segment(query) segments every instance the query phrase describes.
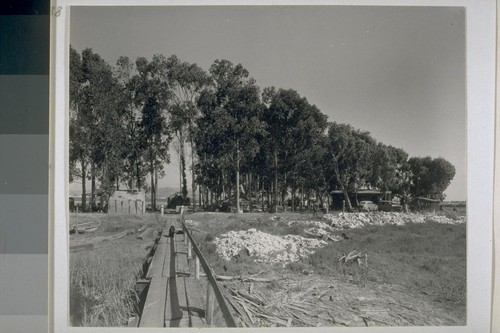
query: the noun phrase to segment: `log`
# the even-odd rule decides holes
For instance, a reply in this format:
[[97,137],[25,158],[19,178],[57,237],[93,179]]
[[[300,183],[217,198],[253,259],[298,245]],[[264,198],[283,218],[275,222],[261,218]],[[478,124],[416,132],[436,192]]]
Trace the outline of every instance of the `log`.
[[138,239],[143,240],[148,237],[149,234],[153,235],[152,234],[152,228],[148,227],[150,228],[145,229],[137,238]]
[[265,303],[263,300],[255,296],[249,294],[241,290],[240,290],[236,292],[239,293],[237,294],[253,302],[258,304],[259,305],[264,305]]
[[135,232],[135,229],[133,228],[131,228],[124,231],[114,235],[111,236],[107,239],[111,239],[116,240],[124,237]]
[[240,318],[241,322],[245,324],[247,327],[251,325],[251,324],[247,315],[244,311],[245,310],[242,311],[241,305],[235,301],[232,297],[225,292],[225,297],[228,302],[233,308],[240,316]]
[[239,302],[240,304],[241,305],[248,316],[253,326],[254,324],[255,326],[255,321],[251,313],[247,307],[246,306],[244,302]]
[[86,243],[82,244],[76,245],[71,245],[70,248],[70,250],[81,250],[86,249],[84,250],[89,250],[93,249],[94,245],[91,243]]
[[[233,276],[215,275],[216,280],[221,281],[228,281],[239,280],[243,282],[272,282],[277,280],[275,279],[262,278],[247,276]],[[206,274],[201,273],[200,276],[205,276],[206,278]]]
[[288,321],[285,319],[280,318],[263,314],[261,313],[257,313],[254,315],[264,318],[266,318],[268,321],[284,326],[285,328]]

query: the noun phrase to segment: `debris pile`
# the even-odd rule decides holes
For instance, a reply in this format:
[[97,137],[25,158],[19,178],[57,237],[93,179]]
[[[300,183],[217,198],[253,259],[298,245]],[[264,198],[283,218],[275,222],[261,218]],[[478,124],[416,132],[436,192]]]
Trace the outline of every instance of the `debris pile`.
[[410,291],[396,285],[380,285],[375,288],[363,288],[351,283],[343,283],[329,277],[316,275],[310,278],[303,278],[287,277],[275,282],[280,287],[270,288],[260,283],[240,283],[236,281],[231,281],[223,284],[222,290],[225,295],[229,305],[236,311],[235,319],[240,327],[325,327],[338,326],[342,327],[379,326],[427,326],[464,325],[464,316],[457,316],[451,310],[429,303],[428,298],[420,293]]
[[328,242],[312,238],[306,238],[296,235],[287,235],[282,237],[269,234],[254,229],[250,229],[246,231],[231,231],[221,235],[214,239],[217,253],[224,259],[228,261],[232,258],[238,256],[241,251],[245,250],[249,256],[255,257],[255,261],[259,262],[274,263],[282,263],[293,262],[306,257],[314,252],[313,249],[325,246]]
[[407,223],[417,223],[434,222],[442,224],[461,224],[466,222],[466,217],[464,216],[456,219],[452,219],[445,216],[433,214],[411,213],[389,212],[372,212],[368,213],[339,213],[338,216],[331,214],[326,214],[322,217],[329,222],[331,227],[344,228],[360,228],[369,225],[377,225],[379,226],[388,224],[395,225],[403,225]]
[[337,231],[326,223],[318,221],[298,220],[300,221],[290,221],[286,222],[289,227],[293,225],[293,224],[297,224],[303,227],[305,227],[304,232],[309,235],[315,237],[325,240],[340,241],[342,238],[333,234]]

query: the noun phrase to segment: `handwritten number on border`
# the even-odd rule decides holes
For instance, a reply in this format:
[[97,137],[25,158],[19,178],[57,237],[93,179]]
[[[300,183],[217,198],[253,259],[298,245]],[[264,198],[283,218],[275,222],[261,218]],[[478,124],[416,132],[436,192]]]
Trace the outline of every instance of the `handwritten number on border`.
[[62,6],[56,6],[58,7],[53,6],[51,9],[51,14],[57,17],[59,17],[61,14]]

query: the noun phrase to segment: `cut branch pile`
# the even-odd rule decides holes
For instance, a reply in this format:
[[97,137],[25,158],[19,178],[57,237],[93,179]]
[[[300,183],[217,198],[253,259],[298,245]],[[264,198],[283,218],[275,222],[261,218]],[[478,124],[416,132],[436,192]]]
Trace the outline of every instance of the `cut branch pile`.
[[364,260],[365,267],[368,267],[368,255],[366,252],[364,255],[360,252],[358,252],[355,250],[352,251],[346,255],[347,254],[343,254],[339,260],[340,263],[348,265],[354,262],[358,263],[359,267],[362,267],[363,262],[363,258]]
[[[219,281],[231,281],[238,280],[242,282],[270,282],[275,281],[275,279],[267,278],[260,278],[256,276],[259,275],[263,272],[259,272],[259,273],[252,275],[229,276],[219,275],[214,275],[215,279]],[[202,276],[206,277],[206,273],[200,273],[200,276]]]
[[346,324],[335,320],[333,316],[322,314],[318,311],[318,306],[322,307],[326,311],[330,309],[318,304],[318,300],[325,296],[329,291],[319,293],[317,287],[313,286],[305,290],[298,293],[292,294],[290,290],[286,291],[270,292],[271,294],[267,295],[260,291],[247,292],[238,287],[235,283],[224,285],[225,289],[230,296],[226,298],[235,311],[242,327],[271,327],[275,326],[286,327],[296,326],[297,327],[313,327],[326,325],[331,326],[336,324],[341,325]]
[[[428,306],[428,299],[403,288],[393,285],[382,285],[374,289],[361,288],[351,283],[342,283],[338,281],[314,276],[297,280],[290,278],[284,278],[276,281],[273,285],[257,283],[243,283],[239,281],[222,281],[223,291],[230,307],[234,310],[235,320],[243,327],[291,327],[346,326],[420,326],[452,324],[458,324],[462,322],[443,309]],[[354,251],[344,256],[345,260],[355,264],[360,259],[366,259],[366,255]]]

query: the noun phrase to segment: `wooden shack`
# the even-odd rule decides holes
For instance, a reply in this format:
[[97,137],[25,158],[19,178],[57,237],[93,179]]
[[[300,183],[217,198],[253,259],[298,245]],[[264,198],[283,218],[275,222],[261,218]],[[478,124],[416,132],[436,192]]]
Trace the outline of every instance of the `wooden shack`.
[[108,211],[107,209],[108,214],[141,214],[145,213],[146,207],[145,192],[141,191],[118,190],[109,198]]

